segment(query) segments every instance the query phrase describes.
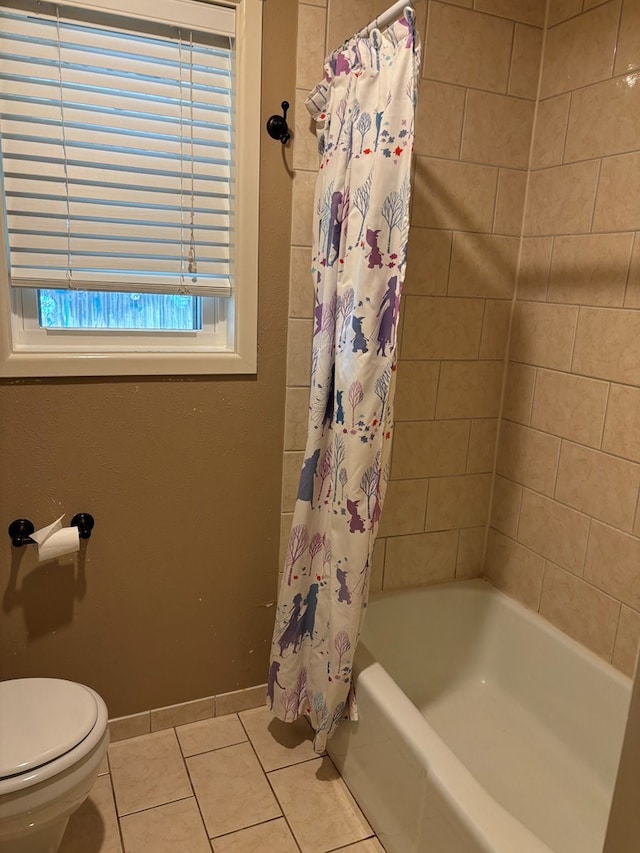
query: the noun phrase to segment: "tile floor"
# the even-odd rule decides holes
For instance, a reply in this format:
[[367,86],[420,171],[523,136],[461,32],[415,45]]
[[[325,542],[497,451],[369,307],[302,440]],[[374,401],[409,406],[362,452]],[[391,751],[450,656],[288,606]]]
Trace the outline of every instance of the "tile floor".
[[59,853],[276,853],[327,853],[334,850],[350,853],[385,853],[329,758],[314,755],[311,744],[311,729],[304,719],[288,725],[274,719],[266,708],[258,708],[119,741],[110,746],[107,760],[88,800],[71,818]]

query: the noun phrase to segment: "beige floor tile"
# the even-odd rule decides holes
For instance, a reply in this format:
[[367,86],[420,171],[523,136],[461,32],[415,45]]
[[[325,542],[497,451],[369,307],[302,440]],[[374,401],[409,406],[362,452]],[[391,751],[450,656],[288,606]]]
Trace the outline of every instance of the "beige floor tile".
[[211,842],[214,853],[298,853],[299,849],[284,819],[281,818],[241,830],[215,839]]
[[371,838],[346,847],[340,848],[335,853],[356,853],[385,853],[384,849],[377,838]]
[[274,717],[268,708],[259,708],[240,713],[240,718],[252,744],[265,771],[278,769],[316,757],[312,747],[313,732],[306,719],[301,718],[291,723],[285,723]]
[[122,832],[126,853],[176,853],[180,851],[191,853],[210,853],[209,841],[195,799],[190,798],[126,816],[121,819]]
[[71,816],[60,848],[59,853],[117,853],[122,853],[118,824],[111,785],[110,777],[103,775],[98,778],[89,796],[76,812]]
[[364,839],[372,835],[372,831],[334,766],[328,758],[316,759],[270,773],[269,778],[295,837],[304,853],[325,853]]
[[174,730],[167,730],[138,737],[111,745],[109,752],[109,758],[118,813],[122,816],[140,810],[150,808],[192,796],[192,791]]
[[178,727],[176,732],[184,757],[190,756],[233,745],[247,740],[246,734],[236,714],[231,714],[207,720]]
[[252,748],[247,742],[187,758],[187,765],[210,838],[221,835],[281,816],[281,812]]

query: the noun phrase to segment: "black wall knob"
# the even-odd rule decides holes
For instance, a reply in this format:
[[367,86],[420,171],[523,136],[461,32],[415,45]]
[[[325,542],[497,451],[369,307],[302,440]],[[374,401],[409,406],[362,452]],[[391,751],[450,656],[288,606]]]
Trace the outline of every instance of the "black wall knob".
[[285,99],[281,105],[283,112],[282,116],[275,114],[270,117],[266,124],[266,128],[269,135],[274,139],[281,141],[282,144],[286,144],[291,137],[286,120],[286,115],[289,108],[289,104]]

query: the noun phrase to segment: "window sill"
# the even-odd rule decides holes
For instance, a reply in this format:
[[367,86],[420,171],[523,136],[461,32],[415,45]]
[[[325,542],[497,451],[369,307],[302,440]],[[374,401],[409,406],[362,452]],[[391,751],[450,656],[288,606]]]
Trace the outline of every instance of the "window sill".
[[87,353],[14,353],[6,353],[0,364],[0,376],[6,378],[29,378],[74,376],[78,377],[154,375],[194,375],[255,374],[257,370],[255,355],[244,357],[234,352],[197,353],[193,352]]

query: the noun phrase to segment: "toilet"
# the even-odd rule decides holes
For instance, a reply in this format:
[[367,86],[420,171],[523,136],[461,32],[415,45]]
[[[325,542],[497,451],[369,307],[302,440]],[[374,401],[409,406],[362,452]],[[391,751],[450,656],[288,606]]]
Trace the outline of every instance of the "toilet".
[[109,742],[107,707],[101,697],[89,687],[65,680],[45,678],[28,678],[0,682],[0,853],[57,853],[69,818],[87,797],[96,779]]

